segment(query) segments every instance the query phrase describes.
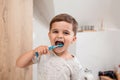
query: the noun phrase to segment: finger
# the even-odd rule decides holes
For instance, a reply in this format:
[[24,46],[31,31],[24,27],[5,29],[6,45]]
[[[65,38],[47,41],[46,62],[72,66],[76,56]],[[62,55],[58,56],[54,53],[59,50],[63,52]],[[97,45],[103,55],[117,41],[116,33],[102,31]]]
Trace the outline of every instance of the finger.
[[41,55],[42,54],[47,54],[48,50],[48,47],[46,46],[41,46],[37,48],[36,47],[35,52],[37,52]]
[[44,54],[47,54],[48,52],[48,47],[45,47],[44,50]]
[[114,80],[110,78],[111,77],[105,76],[101,76],[101,80]]

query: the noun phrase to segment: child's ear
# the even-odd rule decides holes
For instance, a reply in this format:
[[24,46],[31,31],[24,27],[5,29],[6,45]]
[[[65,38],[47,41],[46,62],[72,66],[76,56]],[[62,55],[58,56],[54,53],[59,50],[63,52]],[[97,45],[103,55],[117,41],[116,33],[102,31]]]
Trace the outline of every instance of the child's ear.
[[77,37],[75,36],[74,35],[72,43],[76,41]]

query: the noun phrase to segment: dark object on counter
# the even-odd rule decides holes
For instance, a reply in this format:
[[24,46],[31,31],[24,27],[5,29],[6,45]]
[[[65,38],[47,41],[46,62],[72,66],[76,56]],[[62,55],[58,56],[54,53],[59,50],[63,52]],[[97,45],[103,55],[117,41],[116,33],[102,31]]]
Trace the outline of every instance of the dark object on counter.
[[104,72],[100,71],[99,70],[98,76],[107,76],[113,79],[117,80],[117,77],[114,71],[102,71]]

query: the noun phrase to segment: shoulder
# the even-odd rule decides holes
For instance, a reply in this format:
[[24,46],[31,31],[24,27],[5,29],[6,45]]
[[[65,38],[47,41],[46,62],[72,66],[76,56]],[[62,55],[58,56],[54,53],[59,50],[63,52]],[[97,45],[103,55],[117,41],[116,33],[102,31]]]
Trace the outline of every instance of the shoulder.
[[82,69],[82,67],[79,61],[75,55],[72,59],[68,60],[67,61],[67,62],[73,70],[74,70],[78,71]]
[[84,75],[83,72],[83,68],[78,59],[76,59],[78,58],[74,56],[74,58],[70,61],[69,59],[68,64],[70,65],[71,69],[71,80],[84,80],[83,75]]

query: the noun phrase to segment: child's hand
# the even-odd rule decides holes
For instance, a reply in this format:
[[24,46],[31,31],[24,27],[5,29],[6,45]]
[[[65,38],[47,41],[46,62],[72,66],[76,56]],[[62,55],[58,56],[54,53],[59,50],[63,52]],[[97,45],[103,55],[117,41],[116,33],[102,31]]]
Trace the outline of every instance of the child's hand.
[[116,72],[117,79],[120,80],[120,73],[118,72]]
[[100,76],[101,78],[101,80],[114,80],[110,78],[111,77],[105,76]]
[[48,54],[49,53],[48,46],[43,46],[45,45],[41,46],[40,46],[35,49],[34,52],[38,52],[40,55],[44,54]]

